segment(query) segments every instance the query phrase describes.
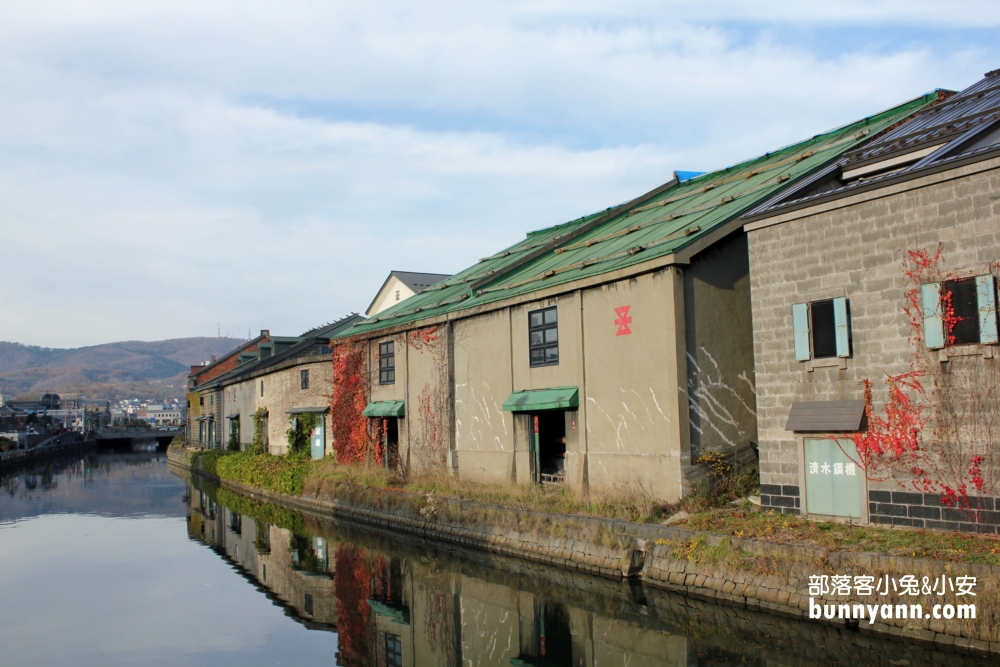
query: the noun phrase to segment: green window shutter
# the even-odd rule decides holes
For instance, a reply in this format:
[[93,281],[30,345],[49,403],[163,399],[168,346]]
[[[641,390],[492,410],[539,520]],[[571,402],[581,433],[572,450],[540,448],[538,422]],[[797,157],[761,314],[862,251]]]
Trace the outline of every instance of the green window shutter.
[[792,304],[792,310],[794,333],[794,347],[796,360],[803,361],[810,359],[810,336],[808,312],[808,304],[804,303]]
[[850,354],[850,337],[847,304],[846,298],[837,298],[833,299],[837,357],[848,357]]
[[980,343],[985,344],[997,344],[1000,340],[998,336],[995,290],[995,279],[993,275],[976,276],[980,331]]
[[945,344],[943,325],[943,318],[940,301],[940,283],[930,283],[921,285],[921,290],[925,346],[929,349],[943,348]]

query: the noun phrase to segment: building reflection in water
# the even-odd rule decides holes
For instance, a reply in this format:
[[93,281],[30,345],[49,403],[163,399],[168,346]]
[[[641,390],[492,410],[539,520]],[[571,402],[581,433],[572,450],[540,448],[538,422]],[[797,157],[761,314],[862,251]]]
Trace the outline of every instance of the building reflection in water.
[[842,628],[807,623],[704,602],[626,582],[614,582],[476,552],[462,552],[264,505],[217,488],[189,491],[188,536],[210,546],[291,617],[308,628],[338,633],[336,664],[352,667],[414,667],[454,665],[565,667],[616,665],[643,667],[738,664],[803,666],[817,664],[864,665],[987,664],[978,659],[883,639]]

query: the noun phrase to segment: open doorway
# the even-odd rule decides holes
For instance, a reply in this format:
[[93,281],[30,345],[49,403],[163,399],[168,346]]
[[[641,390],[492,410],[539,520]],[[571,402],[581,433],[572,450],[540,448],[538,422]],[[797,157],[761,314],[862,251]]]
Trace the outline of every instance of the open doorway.
[[538,413],[533,416],[533,421],[536,443],[536,480],[544,484],[559,484],[565,482],[566,434],[566,416],[565,411],[553,410]]
[[382,419],[381,430],[385,447],[385,462],[386,468],[394,470],[398,469],[399,465],[399,439],[398,418],[389,417]]

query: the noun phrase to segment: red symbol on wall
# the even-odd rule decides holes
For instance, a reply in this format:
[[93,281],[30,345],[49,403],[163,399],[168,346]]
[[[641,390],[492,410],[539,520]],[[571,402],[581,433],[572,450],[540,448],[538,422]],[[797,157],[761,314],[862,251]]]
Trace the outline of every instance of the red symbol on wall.
[[632,321],[632,319],[628,314],[630,310],[630,306],[624,306],[613,309],[618,317],[613,323],[618,327],[616,335],[617,336],[627,335],[632,333],[629,325]]

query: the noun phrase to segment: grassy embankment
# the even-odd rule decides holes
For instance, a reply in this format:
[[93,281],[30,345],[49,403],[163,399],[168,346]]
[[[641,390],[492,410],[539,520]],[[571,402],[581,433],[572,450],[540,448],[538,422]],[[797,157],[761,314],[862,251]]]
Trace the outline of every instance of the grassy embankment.
[[[314,462],[305,457],[285,457],[214,451],[192,454],[192,464],[199,460],[202,469],[223,478],[281,493],[331,499],[368,499],[367,489],[397,490],[420,496],[413,509],[436,512],[436,499],[457,499],[518,509],[602,517],[657,524],[681,509],[691,514],[682,527],[720,535],[812,546],[837,551],[874,552],[892,555],[1000,565],[1000,539],[976,534],[884,528],[877,526],[808,521],[795,516],[756,511],[747,501],[735,506],[732,502],[756,491],[755,471],[731,470],[718,462],[709,462],[715,470],[713,485],[700,488],[679,504],[668,505],[659,504],[637,485],[627,485],[608,495],[580,494],[566,487],[516,486],[464,482],[447,476],[404,477],[385,469],[338,464],[331,457]],[[685,548],[700,548],[693,542]]]

